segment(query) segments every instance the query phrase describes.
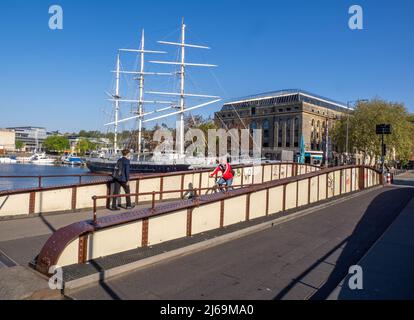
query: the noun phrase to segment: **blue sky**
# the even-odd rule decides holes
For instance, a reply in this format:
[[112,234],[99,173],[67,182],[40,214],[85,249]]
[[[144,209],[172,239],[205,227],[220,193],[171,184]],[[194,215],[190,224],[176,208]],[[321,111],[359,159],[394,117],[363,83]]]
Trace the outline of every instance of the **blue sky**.
[[[140,29],[145,28],[147,36],[147,47],[171,51],[166,57],[153,57],[170,61],[174,56],[175,49],[157,44],[156,40],[177,40],[181,17],[185,17],[188,28],[188,42],[211,45],[212,51],[189,53],[188,59],[194,62],[218,63],[219,67],[214,72],[193,70],[189,90],[221,96],[225,99],[286,88],[301,88],[340,101],[377,97],[404,103],[410,111],[414,113],[414,62],[414,22],[411,18],[414,12],[414,2],[409,0],[390,1],[380,0],[355,1],[335,0],[272,0],[239,1],[233,0],[186,1],[128,0],[85,1],[75,0],[36,1],[28,0],[1,0],[0,5],[0,91],[2,95],[1,104],[0,127],[24,125],[45,126],[48,130],[75,131],[82,129],[107,131],[103,124],[110,118],[111,106],[106,100],[105,91],[111,91],[115,54],[119,47],[138,47]],[[358,3],[364,10],[364,30],[353,31],[348,28],[348,7]],[[48,28],[49,15],[48,10],[53,3],[63,7],[64,30],[53,31]],[[155,90],[160,84],[169,85],[167,80],[149,80],[146,85]],[[202,110],[202,114],[211,114],[221,108],[219,104]],[[131,81],[124,88],[124,96],[132,95],[134,87]],[[126,70],[133,66],[134,58],[129,57],[124,60]],[[129,116],[131,105],[123,108],[123,116]]]

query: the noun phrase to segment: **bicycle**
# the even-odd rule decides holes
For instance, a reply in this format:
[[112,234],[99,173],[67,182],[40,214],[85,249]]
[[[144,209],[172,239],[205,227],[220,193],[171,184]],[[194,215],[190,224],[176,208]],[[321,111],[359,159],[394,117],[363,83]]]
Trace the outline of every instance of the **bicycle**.
[[[215,182],[213,187],[209,190],[211,190],[211,194],[222,193],[223,193],[229,190],[233,190],[234,189],[232,186],[228,186],[225,184],[220,184],[218,183],[220,179],[216,176],[217,177],[214,177]],[[208,195],[208,192],[207,193]]]

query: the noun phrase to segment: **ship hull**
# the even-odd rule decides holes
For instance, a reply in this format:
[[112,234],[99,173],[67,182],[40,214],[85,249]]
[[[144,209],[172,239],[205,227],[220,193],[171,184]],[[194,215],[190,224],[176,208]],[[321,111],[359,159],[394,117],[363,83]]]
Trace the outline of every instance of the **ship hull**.
[[[190,165],[184,164],[163,164],[135,163],[131,163],[130,168],[130,173],[134,174],[135,173],[166,173],[171,172],[186,171],[190,170]],[[112,173],[117,162],[103,162],[87,161],[86,163],[89,170],[93,173]]]

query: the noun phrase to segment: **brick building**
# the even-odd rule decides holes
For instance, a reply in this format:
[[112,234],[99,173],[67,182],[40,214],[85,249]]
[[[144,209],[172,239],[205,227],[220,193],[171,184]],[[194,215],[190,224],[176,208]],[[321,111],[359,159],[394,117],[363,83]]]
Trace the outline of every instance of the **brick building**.
[[[282,149],[292,151],[295,156],[300,152],[300,140],[303,135],[305,145],[307,162],[319,163],[323,161],[328,147],[329,162],[333,163],[339,160],[337,155],[329,137],[329,132],[333,127],[337,119],[349,112],[345,104],[298,89],[291,89],[261,94],[233,100],[224,104],[221,110],[215,114],[215,120],[218,125],[227,129],[235,128],[244,129],[262,129],[262,143],[263,157],[279,160]],[[328,135],[328,143],[325,141]]]

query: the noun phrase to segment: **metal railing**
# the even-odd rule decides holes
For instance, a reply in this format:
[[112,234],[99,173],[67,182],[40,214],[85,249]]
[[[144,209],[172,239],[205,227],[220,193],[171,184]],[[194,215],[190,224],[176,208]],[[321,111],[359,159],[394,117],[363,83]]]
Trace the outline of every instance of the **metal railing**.
[[[97,200],[108,200],[125,198],[130,197],[136,197],[135,205],[139,205],[138,201],[140,196],[152,196],[151,201],[151,210],[154,211],[156,206],[156,196],[161,195],[175,193],[180,193],[180,194],[193,192],[193,197],[188,199],[195,201],[197,205],[200,197],[204,195],[208,195],[208,191],[213,191],[216,193],[227,193],[231,190],[246,188],[254,186],[262,185],[264,183],[260,183],[256,184],[250,184],[226,186],[220,186],[216,184],[211,187],[200,188],[184,189],[171,190],[165,191],[157,191],[137,193],[114,195],[94,196],[92,197],[93,203],[93,221],[95,225],[97,222]],[[170,199],[172,200],[185,199],[181,196],[176,199]],[[202,195],[202,191],[206,191],[206,193]]]
[[[12,176],[0,175],[0,183],[2,179],[12,180],[15,179],[21,180],[25,179],[29,179],[33,181],[32,187],[42,188],[48,186],[64,186],[68,185],[77,184],[81,185],[83,183],[100,182],[104,182],[109,180],[110,176],[109,174],[68,174],[66,175],[30,175],[22,176],[24,175]],[[67,180],[70,179],[74,180],[73,182],[50,184],[46,185],[47,180],[51,180],[52,179],[63,179]],[[31,189],[29,187],[22,189]]]

